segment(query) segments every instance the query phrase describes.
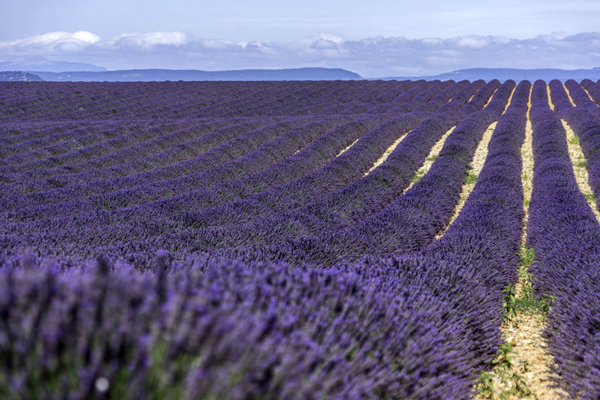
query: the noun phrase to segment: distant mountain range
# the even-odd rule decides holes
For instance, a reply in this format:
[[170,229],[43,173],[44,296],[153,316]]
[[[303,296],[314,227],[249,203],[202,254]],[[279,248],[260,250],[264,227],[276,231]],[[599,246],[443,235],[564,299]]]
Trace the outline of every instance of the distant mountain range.
[[417,80],[421,79],[430,80],[453,80],[457,81],[464,80],[474,81],[480,79],[487,81],[497,79],[502,82],[511,79],[516,81],[527,80],[533,82],[539,78],[547,82],[554,79],[564,82],[569,79],[573,79],[579,81],[586,79],[596,80],[600,79],[600,68],[567,70],[559,69],[521,69],[499,68],[472,68],[470,69],[463,69],[437,75],[414,77],[399,77],[377,78],[383,80]]
[[[221,71],[145,69],[108,71],[101,67],[92,66],[101,70],[90,71],[74,70],[66,72],[59,72],[42,70],[16,69],[5,69],[12,72],[1,72],[0,80],[23,81],[41,80],[48,81],[80,81],[84,82],[103,81],[113,82],[120,81],[130,82],[135,81],[258,81],[335,80],[360,80],[365,79],[356,73],[343,69],[321,68],[273,69],[254,69]],[[526,80],[533,82],[539,78],[547,82],[556,79],[564,82],[569,79],[580,81],[587,78],[595,81],[600,79],[600,66],[599,68],[570,70],[556,69],[519,69],[497,68],[481,68],[463,69],[437,75],[425,76],[373,78],[370,80],[453,80],[457,81],[464,80],[474,81],[480,79],[487,81],[497,79],[503,82],[510,79],[517,81]],[[68,65],[77,64],[82,68],[88,64],[41,61],[49,63],[47,68],[53,68],[64,64]],[[0,71],[7,65],[15,62],[0,61]]]
[[20,57],[0,58],[0,71],[24,71],[29,72],[34,71],[49,72],[72,71],[107,71],[106,68],[87,63],[71,62],[49,60],[41,56],[22,56]]
[[34,73],[46,81],[81,81],[85,82],[98,81],[170,81],[252,81],[288,80],[292,81],[299,80],[362,80],[361,75],[342,69],[318,68],[299,68],[297,69],[279,69],[269,70],[265,69],[220,71],[182,70],[155,69],[135,70],[100,71],[92,72],[75,71],[63,72],[53,72],[35,71]]

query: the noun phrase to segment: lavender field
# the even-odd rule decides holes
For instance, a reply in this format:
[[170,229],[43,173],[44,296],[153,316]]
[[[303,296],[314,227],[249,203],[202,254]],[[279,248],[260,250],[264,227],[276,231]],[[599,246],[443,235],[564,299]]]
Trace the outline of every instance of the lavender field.
[[[511,288],[531,284],[531,300],[547,305],[543,337],[551,357],[552,383],[573,398],[596,399],[600,394],[600,225],[594,212],[600,188],[600,87],[594,81],[507,82],[489,81],[154,82],[105,83],[0,82],[0,399],[460,399],[486,395],[481,377],[495,368],[504,342],[502,327],[510,316]],[[533,174],[526,172],[523,150],[528,142],[532,150]],[[576,174],[585,172],[590,192],[584,192]],[[523,271],[523,254],[535,254],[529,269]],[[584,154],[575,165],[569,152],[574,147]]]

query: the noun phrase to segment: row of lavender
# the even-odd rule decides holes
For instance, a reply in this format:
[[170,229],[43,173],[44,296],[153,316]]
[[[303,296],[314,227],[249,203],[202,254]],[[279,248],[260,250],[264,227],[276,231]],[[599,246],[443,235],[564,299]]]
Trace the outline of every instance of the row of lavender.
[[[412,88],[418,91],[437,82],[411,81],[398,82],[374,81],[367,82],[349,81],[326,82],[156,82],[143,85],[136,83],[121,83],[116,85],[109,83],[41,83],[34,87],[13,82],[0,84],[0,122],[25,121],[104,120],[165,119],[231,117],[350,114],[394,112],[395,108],[404,102],[402,94]],[[13,130],[20,131],[16,125]]]
[[[186,176],[138,185],[134,179],[119,198],[118,184],[109,196],[78,183],[30,194],[12,194],[3,202],[2,235],[5,256],[0,274],[0,394],[28,393],[28,397],[65,397],[60,393],[70,393],[72,398],[257,398],[463,398],[471,394],[473,380],[479,371],[488,367],[500,343],[502,288],[515,282],[523,213],[519,149],[524,136],[530,84],[523,81],[514,91],[509,109],[504,110],[515,83],[447,84],[422,88],[431,101],[402,108],[410,113],[377,120],[362,116],[336,120],[337,126],[324,133],[303,129],[292,135],[286,128],[270,141],[279,145],[205,169],[223,178],[215,185],[206,174],[188,180],[201,188],[152,202],[143,196],[158,185],[156,194],[186,186]],[[440,241],[431,241],[449,222],[475,148],[488,125],[499,118],[485,165],[461,214]],[[433,145],[447,129],[458,124],[428,175],[404,193],[405,188]],[[386,147],[406,135],[384,164],[362,177]],[[282,147],[280,156],[245,172],[248,165]],[[3,178],[17,187],[28,180],[8,174]],[[337,158],[339,150],[359,139],[354,146]],[[111,261],[92,259],[101,250]],[[284,120],[274,124],[307,123],[299,120]],[[288,148],[292,136],[304,137]],[[135,271],[131,265],[145,266],[145,272]],[[307,166],[320,158],[324,160],[316,167]],[[26,251],[39,254],[35,257],[19,255]],[[480,111],[495,89],[493,100]]]
[[[169,264],[169,272],[163,271],[168,254],[160,254],[156,273],[138,274],[121,262],[110,271],[105,261],[60,273],[55,267],[38,268],[39,259],[15,258],[15,268],[4,270],[3,326],[6,337],[3,358],[12,374],[6,377],[6,390],[43,394],[67,392],[77,397],[100,395],[116,398],[157,397],[174,390],[189,398],[207,396],[228,398],[257,397],[262,394],[276,398],[335,397],[339,398],[463,396],[470,392],[475,371],[491,359],[498,341],[494,336],[481,348],[479,334],[496,329],[490,316],[498,316],[499,291],[494,291],[497,301],[484,314],[475,311],[477,305],[488,300],[490,291],[482,286],[468,299],[463,296],[473,271],[460,270],[452,261],[441,259],[430,264],[428,255],[389,260],[377,258],[320,269],[317,264],[304,269],[250,262],[244,265],[215,260],[207,255],[183,265]],[[483,129],[466,126],[461,130],[471,155]],[[496,118],[502,113],[513,86],[505,85],[493,107]],[[514,100],[523,108],[528,92],[522,88]],[[432,133],[438,137],[455,122],[448,121]],[[108,393],[98,393],[105,379],[109,382]],[[20,324],[33,313],[35,322]],[[511,111],[505,121],[516,118]],[[459,303],[464,313],[455,311]],[[64,371],[77,370],[75,376]]]
[[[95,159],[93,165],[80,162],[89,158],[90,151],[96,151],[100,149],[84,149],[80,152],[72,152],[61,158],[25,165],[3,168],[2,172],[8,173],[8,179],[15,181],[24,181],[23,185],[30,184],[24,190],[36,192],[92,180],[97,181],[107,181],[127,175],[129,180],[135,178],[135,182],[122,181],[110,182],[115,186],[121,188],[154,180],[166,179],[188,174],[191,169],[196,169],[207,162],[196,156],[219,145],[213,152],[225,153],[232,147],[245,152],[261,144],[260,133],[255,131],[262,126],[272,131],[275,127],[266,125],[277,121],[263,119],[258,121],[252,120],[207,132],[198,132],[198,126],[193,126],[189,131],[201,136],[192,140],[186,140],[181,144],[166,142],[171,147],[164,149],[152,139],[135,146],[129,146],[121,151],[115,152],[112,140],[106,144],[106,152],[110,152],[110,165],[104,164],[104,157],[100,157],[101,165]],[[438,85],[418,94],[413,100],[414,93],[409,97],[409,101],[403,104],[408,111],[429,101],[443,85]],[[359,118],[382,122],[390,118],[390,115],[383,117],[363,115]],[[337,124],[360,117],[342,117],[334,120]],[[115,165],[115,156],[120,160],[129,160],[132,154],[134,159],[124,164]],[[56,169],[50,167],[56,162],[69,164]],[[185,132],[178,131],[168,135],[178,137],[185,136]],[[139,153],[155,152],[160,149],[156,154],[151,153],[144,157],[140,157]],[[105,184],[102,188],[103,193],[112,189]],[[152,173],[140,174],[149,169],[153,169]],[[50,173],[54,180],[44,179]],[[211,129],[207,125],[202,123],[203,129]],[[292,121],[304,121],[301,119],[293,119]],[[290,121],[278,122],[281,125]],[[318,119],[323,122],[326,117]],[[420,114],[421,109],[414,112]],[[61,175],[56,183],[57,175]],[[159,168],[166,163],[165,168]]]
[[[272,218],[260,220],[253,224],[224,230],[222,227],[195,232],[198,241],[208,248],[234,248],[248,258],[248,252],[259,251],[260,258],[281,259],[292,263],[299,259],[312,264],[331,265],[340,260],[357,259],[363,255],[396,254],[417,250],[429,244],[440,231],[448,224],[458,200],[469,164],[479,141],[488,125],[499,118],[514,87],[514,82],[508,82],[499,88],[491,101],[484,110],[468,114],[456,127],[447,139],[441,152],[428,173],[408,191],[404,192],[416,170],[415,165],[410,169],[412,158],[422,153],[421,163],[428,149],[425,132],[435,133],[433,122],[440,122],[439,116],[434,117],[412,131],[409,137],[402,141],[386,162],[369,175],[338,191],[297,211],[280,214]],[[251,247],[244,245],[244,237],[251,236],[255,245]],[[438,125],[437,138],[450,126]],[[277,235],[273,234],[273,226],[277,226]]]
[[[37,181],[50,176],[54,178],[58,175],[68,175],[56,182],[40,182],[41,186],[28,187],[20,190],[36,191],[100,178],[107,179],[142,172],[146,169],[154,169],[165,164],[172,165],[170,169],[192,168],[196,166],[183,162],[217,145],[225,143],[242,134],[253,137],[257,133],[247,134],[247,132],[279,121],[275,119],[245,119],[241,121],[221,118],[216,120],[195,120],[183,129],[168,133],[154,128],[149,133],[145,127],[125,127],[120,134],[106,134],[104,139],[110,138],[92,146],[88,145],[77,151],[71,151],[71,134],[79,135],[81,140],[80,132],[68,132],[68,137],[63,134],[51,135],[50,139],[58,144],[46,147],[46,141],[31,140],[3,149],[6,153],[27,151],[27,154],[18,154],[16,165],[5,166],[0,171],[9,175],[10,180]],[[443,88],[448,86],[451,82],[437,83],[433,82],[413,88],[394,99],[402,98],[400,113],[415,111],[427,112],[431,106],[427,102]],[[40,150],[44,152],[53,151],[52,156],[39,161],[22,162],[23,157],[39,151],[32,152],[31,146],[39,147],[41,141],[44,146]],[[58,156],[56,147],[62,147],[67,153]],[[363,114],[362,118],[377,118],[377,115]],[[394,113],[380,117],[380,121],[390,118]],[[170,120],[158,126],[173,124]],[[80,147],[85,146],[77,141],[76,145]],[[140,180],[144,180],[148,176],[142,176]],[[140,166],[140,159],[145,162]],[[125,185],[119,181],[119,186]],[[346,120],[353,119],[347,116]]]
[[593,399],[600,395],[599,341],[600,331],[599,315],[600,299],[597,288],[600,283],[598,266],[600,259],[600,226],[576,182],[568,152],[565,130],[559,118],[564,120],[574,129],[586,158],[590,184],[595,194],[599,193],[598,155],[596,151],[600,146],[600,122],[597,103],[591,99],[599,101],[600,85],[588,80],[579,85],[574,81],[567,81],[564,87],[558,80],[550,82],[551,95],[555,111],[549,110],[545,85],[536,83],[532,97],[532,121],[534,129],[535,163],[533,189],[528,226],[528,244],[534,248],[536,259],[532,267],[537,295],[541,298],[547,296],[555,297],[553,309],[548,318],[547,336],[550,350],[556,363],[555,369],[561,386],[574,398]]
[[[149,223],[168,231],[169,226],[148,213],[145,209],[160,210],[170,207],[167,202],[147,203],[147,199],[155,192],[175,191],[184,193],[203,185],[217,183],[221,174],[224,180],[231,179],[233,172],[246,173],[251,179],[243,178],[247,190],[258,190],[256,182],[265,182],[267,177],[277,175],[273,185],[289,182],[283,189],[270,190],[270,199],[281,200],[281,192],[298,193],[297,187],[313,194],[304,201],[309,202],[363,174],[389,145],[403,132],[408,131],[427,116],[428,112],[417,111],[392,119],[365,135],[365,129],[376,127],[371,120],[341,127],[328,132],[290,158],[269,167],[269,158],[264,155],[284,148],[279,138],[258,147],[256,152],[250,152],[245,156],[208,170],[207,166],[213,159],[217,165],[221,154],[230,158],[236,148],[248,150],[248,141],[256,142],[258,131],[252,131],[243,135],[249,139],[241,143],[236,139],[191,159],[195,168],[207,170],[189,175],[177,170],[184,169],[181,163],[175,163],[171,169],[184,177],[150,183],[159,177],[164,168],[119,179],[121,191],[90,197],[96,193],[109,190],[109,186],[118,189],[119,185],[111,181],[80,185],[72,185],[48,191],[19,196],[10,196],[3,199],[3,217],[8,223],[4,232],[14,234],[67,231],[67,235],[75,235],[74,228],[92,226],[89,234],[96,235],[102,231],[96,225],[107,223],[109,230],[120,230],[137,236],[122,223],[129,214],[137,218],[133,223],[137,232]],[[468,90],[455,101],[444,104],[463,84],[456,84],[441,92],[439,103],[445,106],[460,107],[481,84],[469,85]],[[356,137],[364,136],[351,149],[340,157],[334,157],[340,148],[339,137],[345,135],[344,145]],[[197,208],[194,204],[179,204],[180,194],[169,201],[178,213],[183,209]],[[481,108],[497,84],[486,85],[485,94],[475,100]],[[115,209],[125,196],[126,202],[143,203],[139,206],[123,210]],[[280,137],[291,143],[305,132],[291,132]],[[98,241],[86,240],[82,243],[96,243],[89,251],[95,254]],[[4,235],[5,248],[11,248],[11,237]],[[249,175],[249,164],[262,171]],[[330,154],[323,160],[324,150]],[[114,221],[120,222],[118,226],[112,226]],[[82,242],[80,236],[73,241]],[[298,148],[290,146],[291,151]],[[224,195],[231,196],[227,190]],[[300,201],[296,195],[294,201]]]

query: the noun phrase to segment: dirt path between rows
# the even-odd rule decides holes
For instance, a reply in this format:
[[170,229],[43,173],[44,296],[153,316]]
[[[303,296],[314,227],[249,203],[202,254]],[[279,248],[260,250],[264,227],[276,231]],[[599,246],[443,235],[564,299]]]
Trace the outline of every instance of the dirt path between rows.
[[[545,400],[565,399],[569,396],[563,391],[553,387],[555,380],[550,369],[554,362],[552,356],[548,353],[545,340],[542,335],[545,329],[545,321],[544,314],[539,309],[520,307],[511,318],[506,319],[501,328],[505,344],[502,347],[496,366],[492,372],[487,374],[492,383],[493,387],[479,393],[476,399],[518,399],[523,398]],[[528,117],[524,142],[521,148],[522,163],[522,176],[524,215],[521,249],[521,266],[519,270],[519,280],[514,289],[514,297],[523,304],[530,298],[532,289],[532,277],[527,270],[534,257],[534,252],[526,247],[527,233],[528,209],[531,198],[534,161],[532,143],[532,126]]]
[[446,140],[456,126],[454,126],[445,133],[434,145],[431,149],[427,156],[423,165],[419,169],[413,177],[408,187],[403,191],[405,192],[408,190],[424,176],[428,172],[441,151]]
[[562,120],[561,121],[566,132],[566,137],[568,145],[569,154],[578,186],[580,190],[586,198],[599,223],[600,221],[600,213],[597,206],[597,200],[594,196],[592,188],[589,185],[589,177],[587,169],[587,162],[581,148],[579,142],[579,138],[566,121]]
[[[597,205],[597,200],[594,196],[593,191],[589,185],[589,177],[587,169],[587,162],[579,143],[579,138],[577,135],[565,120],[561,120],[566,133],[569,155],[577,183],[580,190],[585,196],[597,219],[600,223],[600,214]],[[570,94],[569,90],[565,87],[565,90],[572,104],[575,104]]]
[[[530,311],[517,311],[516,316],[504,323],[501,328],[505,342],[512,347],[512,367],[503,375],[514,376],[515,372],[521,377],[525,388],[519,392],[516,387],[515,378],[503,383],[500,377],[494,378],[494,385],[500,397],[506,400],[524,398],[546,400],[567,399],[566,393],[551,386],[555,383],[550,368],[554,362],[552,356],[547,352],[545,340],[542,335],[545,328],[545,322],[541,313]],[[522,180],[524,199],[524,226],[526,227],[528,216],[528,206],[531,199],[533,170],[532,127],[528,119],[526,129],[526,136],[521,150],[523,166],[522,173]],[[522,299],[527,295],[527,291],[531,284],[527,269],[531,260],[522,263],[519,280],[515,286],[516,296]],[[526,252],[527,232],[524,228],[522,238],[522,253]]]
[[337,157],[338,157],[347,151],[355,144],[357,143],[360,138],[358,138],[352,143],[348,146],[340,151],[336,156]]
[[484,133],[477,147],[470,165],[471,167],[464,184],[463,184],[459,200],[449,224],[446,227],[446,228],[435,237],[436,240],[443,236],[443,235],[458,216],[464,205],[468,197],[474,188],[478,177],[482,170],[488,153],[488,146],[497,123],[497,121],[490,124]]
[[409,133],[407,133],[398,138],[394,143],[385,150],[383,154],[364,175],[365,176],[366,176],[376,168],[385,162],[385,161],[389,156],[396,148],[406,136]]

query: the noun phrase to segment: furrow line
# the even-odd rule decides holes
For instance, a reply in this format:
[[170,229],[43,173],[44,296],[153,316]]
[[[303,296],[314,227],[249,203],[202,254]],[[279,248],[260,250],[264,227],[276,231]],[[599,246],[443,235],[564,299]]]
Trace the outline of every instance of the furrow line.
[[594,214],[597,220],[600,222],[600,213],[597,206],[597,198],[594,196],[593,191],[589,184],[589,175],[586,167],[587,162],[579,143],[579,138],[572,128],[565,120],[561,119],[562,124],[565,129],[569,152],[569,155],[577,183],[580,190],[584,195]]
[[430,169],[437,158],[443,147],[445,142],[448,137],[456,127],[455,125],[445,133],[435,144],[431,149],[425,160],[424,164],[421,166],[415,175],[411,180],[409,186],[405,189],[403,193],[407,191],[423,177]]
[[[396,148],[402,141],[406,135],[400,137],[390,146],[389,146],[383,154],[364,175],[365,176],[369,175],[372,171],[380,165],[384,163],[385,161],[389,156]],[[353,144],[356,143],[355,141]]]
[[[522,236],[519,275],[519,279],[514,288],[515,303],[516,307],[515,314],[511,319],[506,319],[501,328],[505,344],[505,349],[513,351],[511,368],[503,375],[521,378],[524,384],[519,394],[529,393],[532,398],[554,400],[562,399],[566,394],[559,389],[550,386],[554,380],[551,370],[554,360],[547,350],[543,333],[546,328],[544,315],[538,311],[525,306],[532,303],[530,298],[532,289],[532,277],[528,270],[534,255],[533,250],[526,247],[527,230],[523,229]],[[528,115],[524,142],[521,148],[522,166],[523,207],[524,211],[523,226],[527,226],[529,204],[531,199],[532,191],[533,166],[532,125]],[[503,398],[509,400],[520,398],[515,379],[504,380],[496,377],[493,384]],[[502,376],[502,371],[496,371],[497,375]]]
[[[336,156],[337,157],[341,156],[343,154],[351,148],[355,144],[357,143],[360,138],[359,138],[354,141],[348,146],[341,150]],[[294,154],[296,154],[295,152]]]
[[467,172],[467,176],[461,190],[460,198],[453,215],[450,220],[450,222],[444,230],[436,235],[436,240],[443,236],[450,226],[459,215],[468,197],[474,189],[476,182],[485,162],[488,152],[488,146],[497,123],[497,121],[491,124],[486,130],[475,151],[471,164],[471,169]]

